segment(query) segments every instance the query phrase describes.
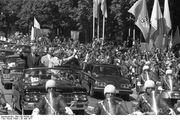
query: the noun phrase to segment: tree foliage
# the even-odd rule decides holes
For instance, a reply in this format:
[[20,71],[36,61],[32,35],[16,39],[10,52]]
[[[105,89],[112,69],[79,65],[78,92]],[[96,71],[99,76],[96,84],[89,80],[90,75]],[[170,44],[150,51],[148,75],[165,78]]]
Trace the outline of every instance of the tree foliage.
[[[57,35],[69,37],[70,35],[70,30],[80,30],[88,32],[88,38],[92,38],[93,5],[93,0],[0,0],[0,31],[1,31],[7,34],[10,34],[16,31],[24,32],[22,34],[30,34],[31,28],[33,25],[34,16],[38,21],[42,28],[50,29],[53,35]],[[133,16],[127,11],[133,4],[136,0],[107,0],[108,17],[106,20],[106,24],[105,35],[106,39],[110,40],[114,40],[116,36],[127,37],[128,28],[134,28],[134,20],[129,18]],[[148,4],[148,10],[152,9],[152,0],[147,0]],[[100,15],[101,19],[100,20],[100,32],[102,32],[102,15]],[[173,20],[180,20],[176,15]],[[175,4],[170,3],[170,9]],[[173,11],[179,11],[179,8],[177,8]]]

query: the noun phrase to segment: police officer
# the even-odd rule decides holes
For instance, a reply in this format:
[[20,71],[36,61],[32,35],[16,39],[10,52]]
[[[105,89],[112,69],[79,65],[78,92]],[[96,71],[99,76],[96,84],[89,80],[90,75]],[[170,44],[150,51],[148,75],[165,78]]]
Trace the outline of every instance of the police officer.
[[42,98],[37,105],[37,107],[33,110],[32,115],[42,114],[49,115],[59,115],[64,114],[73,115],[73,114],[72,110],[68,107],[67,106],[62,95],[57,95],[55,94],[56,84],[55,80],[48,80],[46,83],[45,87],[48,93],[43,97]]
[[114,85],[108,84],[110,85],[107,85],[104,89],[104,93],[105,99],[97,103],[97,104],[94,109],[94,114],[99,115],[122,115],[129,114],[128,112],[126,113],[123,108],[123,106],[122,106],[120,101],[116,100],[115,93],[116,95],[116,89]]
[[161,94],[157,93],[155,89],[155,82],[151,80],[147,80],[144,85],[145,93],[141,94],[138,99],[138,103],[136,109],[137,110],[138,110],[144,114],[150,114],[152,115],[157,114],[155,115],[160,114],[174,114],[174,112],[166,103],[162,98]]
[[147,77],[149,77],[149,73],[150,69],[148,65],[144,65],[143,68],[143,72],[138,76],[136,84],[136,90],[138,94],[140,94],[144,92],[144,88],[143,87],[146,80],[150,78]]
[[8,115],[8,111],[12,111],[12,108],[6,101],[3,91],[0,89],[0,115]]

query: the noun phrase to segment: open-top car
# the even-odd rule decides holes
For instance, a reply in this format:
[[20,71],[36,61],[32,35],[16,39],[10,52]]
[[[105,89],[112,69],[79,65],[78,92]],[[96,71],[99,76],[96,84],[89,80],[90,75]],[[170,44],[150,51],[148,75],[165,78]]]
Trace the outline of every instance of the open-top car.
[[80,81],[81,78],[80,69],[73,68],[68,66],[59,66],[61,67],[49,68],[44,67],[32,68],[26,69],[23,74],[22,78],[15,82],[13,97],[13,106],[23,113],[27,111],[32,111],[35,107],[38,102],[43,95],[47,94],[47,92],[45,89],[45,84],[47,80],[52,79],[56,80],[56,94],[61,94],[64,96],[66,104],[76,113],[77,112],[84,112],[85,108],[87,107],[88,101],[86,88],[82,87]]
[[90,96],[94,96],[96,92],[97,93],[103,93],[103,91],[105,87],[107,84],[111,84],[115,86],[117,89],[116,93],[122,97],[122,98],[127,99],[125,98],[129,97],[129,94],[132,94],[132,89],[131,91],[132,86],[129,80],[122,76],[121,72],[120,67],[116,66],[117,65],[103,64],[93,64],[89,63],[91,64],[86,64],[84,69],[82,85],[86,87],[89,92]]
[[5,64],[3,68],[2,67],[1,76],[1,82],[3,86],[4,84],[5,89],[6,89],[10,88],[11,90],[13,82],[19,78],[19,76],[20,78],[22,74],[24,69],[24,64],[25,64],[24,60],[19,57],[19,55],[9,55],[7,56],[6,56],[5,60]]

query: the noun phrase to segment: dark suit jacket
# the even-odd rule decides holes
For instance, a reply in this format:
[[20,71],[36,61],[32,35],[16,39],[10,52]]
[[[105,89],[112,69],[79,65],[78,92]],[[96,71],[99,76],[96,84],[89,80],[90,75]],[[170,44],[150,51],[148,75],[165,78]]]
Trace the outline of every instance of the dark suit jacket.
[[25,56],[22,54],[20,54],[20,57],[25,60],[25,69],[30,68],[37,67],[41,65],[40,62],[40,58],[42,58],[38,55],[36,53],[34,57],[33,58],[31,53],[30,53],[26,56]]

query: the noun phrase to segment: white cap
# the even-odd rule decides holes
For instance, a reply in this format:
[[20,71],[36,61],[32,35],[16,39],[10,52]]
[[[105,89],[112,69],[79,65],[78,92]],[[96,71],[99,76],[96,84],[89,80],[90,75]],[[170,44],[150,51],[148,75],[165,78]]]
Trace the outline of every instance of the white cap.
[[166,70],[166,75],[171,75],[172,74],[172,70],[171,69],[167,69],[169,70]]
[[144,84],[144,89],[149,88],[151,88],[155,87],[155,82],[151,80],[146,80],[146,82]]
[[148,65],[144,65],[146,66],[143,66],[143,72],[145,70],[149,70],[149,66]]
[[47,81],[45,86],[46,90],[49,88],[55,88],[56,87],[56,83],[55,80],[49,80]]
[[104,88],[104,95],[107,93],[116,93],[116,89],[114,85],[110,84],[108,85]]

